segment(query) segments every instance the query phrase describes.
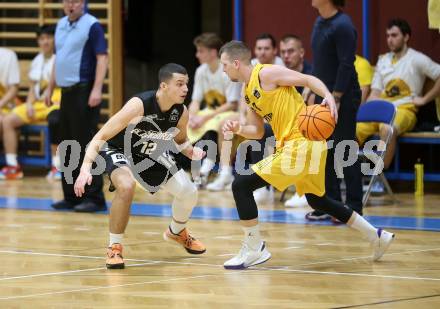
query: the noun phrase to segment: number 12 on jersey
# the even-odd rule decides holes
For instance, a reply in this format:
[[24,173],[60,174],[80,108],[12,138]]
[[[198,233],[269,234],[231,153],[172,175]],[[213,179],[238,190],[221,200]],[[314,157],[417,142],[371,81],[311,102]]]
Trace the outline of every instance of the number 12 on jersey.
[[151,155],[153,151],[157,148],[157,143],[152,141],[146,141],[148,142],[144,142],[142,147],[141,149],[141,153],[148,155]]

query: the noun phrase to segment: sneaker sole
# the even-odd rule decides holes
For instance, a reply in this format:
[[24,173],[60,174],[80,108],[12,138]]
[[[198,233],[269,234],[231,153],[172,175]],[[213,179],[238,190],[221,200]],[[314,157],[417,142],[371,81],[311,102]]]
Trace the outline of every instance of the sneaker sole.
[[386,245],[383,250],[381,255],[377,257],[374,257],[373,255],[373,261],[377,261],[382,258],[382,257],[388,249],[393,241],[394,241],[395,237],[395,234],[393,233],[390,240]]
[[123,269],[125,268],[125,264],[123,263],[121,264],[106,264],[107,269]]
[[198,254],[202,254],[206,252],[206,249],[202,251],[193,250],[185,247],[179,243],[172,239],[168,237],[167,236],[165,231],[163,234],[163,239],[169,243],[171,243],[180,247],[183,247],[188,253],[196,255]]
[[269,251],[265,250],[265,251],[262,257],[261,257],[254,262],[248,265],[243,264],[237,265],[224,265],[225,270],[226,269],[233,270],[240,270],[245,269],[249,267],[258,265],[264,263],[270,259],[271,258],[271,254]]
[[310,221],[330,221],[331,219],[330,215],[329,217],[309,217],[311,216],[307,217],[307,215],[305,218]]

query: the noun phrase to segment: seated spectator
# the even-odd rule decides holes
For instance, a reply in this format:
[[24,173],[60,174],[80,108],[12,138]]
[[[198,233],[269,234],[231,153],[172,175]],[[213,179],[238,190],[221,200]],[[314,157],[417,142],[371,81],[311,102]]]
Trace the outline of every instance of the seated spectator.
[[[412,132],[440,132],[440,95],[434,100],[432,102],[420,107],[417,114],[417,123]],[[430,79],[425,82],[422,93],[426,93],[434,86],[434,82]]]
[[354,65],[358,76],[358,81],[362,91],[361,104],[365,102],[369,95],[374,71],[368,60],[356,54],[355,59]]
[[[59,105],[54,105],[48,108],[44,102],[44,97],[45,89],[48,84],[54,61],[55,54],[53,54],[54,44],[54,34],[55,28],[52,26],[44,26],[37,30],[37,41],[41,52],[33,59],[29,72],[30,86],[26,102],[16,107],[7,115],[3,119],[3,142],[6,155],[6,166],[0,171],[0,179],[19,179],[23,177],[23,173],[21,168],[17,161],[18,138],[16,129],[24,125],[46,120],[51,112],[59,109]],[[50,116],[51,131],[51,135],[57,135],[57,131],[54,130],[54,123],[57,124],[57,120],[56,112]],[[59,160],[56,154],[56,145],[52,145],[52,161],[55,166],[59,167]],[[53,167],[48,176],[51,178],[60,179],[60,173]],[[60,103],[60,91],[56,90],[51,101]],[[53,141],[54,137],[50,140]]]
[[[223,67],[219,58],[218,51],[222,45],[222,41],[216,34],[210,33],[204,33],[195,38],[194,43],[197,50],[196,56],[200,62],[200,66],[196,70],[194,82],[194,87],[192,95],[192,101],[189,106],[189,112],[188,137],[191,143],[195,143],[200,140],[211,140],[218,144],[219,154],[224,141],[224,136],[220,133],[224,122],[229,119],[238,119],[237,104],[240,98],[240,94],[241,84],[232,82],[223,71]],[[213,191],[219,191],[223,190],[231,184],[233,180],[232,166],[231,164],[232,160],[235,156],[235,152],[231,151],[230,155],[220,156],[220,169],[217,178],[206,186],[207,189]],[[206,184],[210,173],[215,164],[215,159],[207,157],[202,164],[200,172],[200,178],[194,180],[203,188]],[[201,103],[205,103],[205,107],[201,109]]]
[[[440,92],[440,65],[434,62],[429,57],[407,46],[411,35],[411,29],[407,21],[400,19],[393,19],[388,23],[387,30],[387,42],[390,52],[382,55],[377,63],[371,87],[372,89],[368,100],[379,99],[387,100],[396,106],[396,114],[394,122],[394,133],[387,147],[384,162],[385,168],[388,168],[393,158],[397,137],[398,136],[413,129],[417,121],[416,115],[418,107],[424,105],[434,99]],[[364,143],[368,137],[378,133],[382,138],[386,136],[390,129],[389,126],[383,125],[376,123],[357,123],[357,129],[356,136],[360,144]],[[434,87],[422,97],[422,91],[426,76],[435,81]]]
[[9,49],[0,47],[0,137],[2,134],[2,125],[4,117],[10,112],[15,105],[16,96],[18,91],[18,87],[20,82],[20,71],[17,57],[14,51]]
[[[305,55],[305,50],[301,38],[292,34],[284,35],[280,42],[280,52],[281,58],[285,66],[290,69],[305,74],[312,74],[312,65],[308,61],[304,59]],[[296,86],[296,88],[299,93],[302,93],[303,87]]]
[[271,64],[284,65],[282,60],[277,54],[277,44],[275,39],[272,35],[267,33],[264,33],[257,36],[254,51],[256,58],[251,59],[251,63],[254,67],[257,63],[266,64]]

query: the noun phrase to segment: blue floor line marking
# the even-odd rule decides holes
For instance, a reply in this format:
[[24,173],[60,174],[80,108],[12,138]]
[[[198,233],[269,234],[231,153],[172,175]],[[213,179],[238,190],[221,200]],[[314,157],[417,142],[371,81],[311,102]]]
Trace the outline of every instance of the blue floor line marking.
[[[374,225],[380,227],[400,229],[433,231],[440,231],[440,218],[410,217],[380,216],[364,216]],[[311,222],[306,220],[303,213],[298,213],[287,210],[269,210],[261,209],[259,212],[259,221],[264,222],[294,224],[308,224],[330,226],[335,225],[329,221],[317,222]],[[50,199],[29,198],[7,197],[0,197],[0,209],[9,209],[55,211],[50,207],[54,201]],[[198,206],[193,209],[192,218],[197,219],[222,220],[238,220],[238,215],[236,209],[229,208]],[[171,206],[159,204],[146,204],[134,203],[131,208],[131,214],[141,216],[171,217]],[[107,210],[97,213],[106,214]]]

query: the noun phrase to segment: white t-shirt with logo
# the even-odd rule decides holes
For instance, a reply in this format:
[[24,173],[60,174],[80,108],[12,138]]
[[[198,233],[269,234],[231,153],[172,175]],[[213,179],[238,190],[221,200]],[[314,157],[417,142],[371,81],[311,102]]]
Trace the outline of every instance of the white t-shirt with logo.
[[55,58],[55,55],[53,55],[49,58],[44,57],[43,53],[39,53],[33,60],[29,72],[29,79],[36,83],[34,88],[35,92],[35,96],[38,101],[43,97],[43,92],[49,83]]
[[224,73],[222,64],[220,63],[216,71],[212,72],[207,64],[203,64],[198,67],[195,73],[194,88],[193,86],[192,100],[200,102],[205,101],[207,107],[214,109],[224,104],[240,100],[241,88],[241,83],[231,81],[228,76]]
[[3,88],[4,92],[8,86],[14,85],[18,85],[20,82],[20,71],[17,56],[14,51],[4,48],[0,48],[0,88]]
[[434,81],[440,77],[440,65],[431,60],[429,57],[413,49],[409,48],[406,54],[395,63],[393,65],[393,59],[394,53],[390,52],[381,56],[377,64],[372,83],[371,88],[381,91],[383,98],[392,102],[396,106],[408,103],[412,103],[414,97],[422,95],[423,86],[427,76]]

